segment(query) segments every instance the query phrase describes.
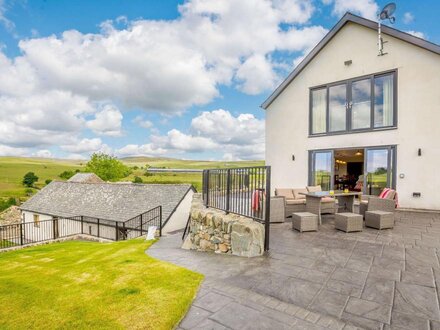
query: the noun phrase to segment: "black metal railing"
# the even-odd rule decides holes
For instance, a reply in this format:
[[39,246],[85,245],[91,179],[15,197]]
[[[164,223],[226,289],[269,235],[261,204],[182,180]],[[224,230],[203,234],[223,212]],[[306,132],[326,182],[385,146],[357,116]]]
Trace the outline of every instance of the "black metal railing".
[[206,207],[210,207],[222,210],[228,213],[232,213],[244,216],[249,217],[265,225],[265,250],[269,250],[270,211],[270,193],[271,189],[270,184],[270,166],[261,166],[259,167],[248,167],[225,169],[208,169],[203,171],[203,200]]
[[85,216],[65,217],[53,217],[52,219],[32,222],[24,222],[17,224],[6,225],[0,226],[0,249],[53,240],[81,234],[117,241],[135,238],[147,233],[149,226],[156,226],[160,237],[162,234],[162,207],[159,206],[126,221],[117,221]]

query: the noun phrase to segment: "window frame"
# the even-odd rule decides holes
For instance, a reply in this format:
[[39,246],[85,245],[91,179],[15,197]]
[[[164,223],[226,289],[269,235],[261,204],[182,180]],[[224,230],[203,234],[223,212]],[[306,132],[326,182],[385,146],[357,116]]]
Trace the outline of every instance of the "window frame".
[[40,226],[40,216],[39,214],[35,214],[34,212],[33,217],[33,221],[34,227],[35,227],[39,228]]
[[[397,84],[398,80],[397,78],[398,74],[397,69],[394,69],[356,77],[334,82],[311,87],[309,89],[309,137],[315,137],[333,135],[379,131],[393,129],[397,129],[398,109],[398,98],[397,94],[398,88]],[[339,131],[329,131],[329,87],[345,84],[346,86],[346,103],[352,102],[352,83],[358,81],[364,80],[366,79],[370,79],[370,84],[371,88],[370,95],[370,127],[366,128],[352,129],[352,107],[346,111],[346,129]],[[375,99],[375,93],[374,89],[375,83],[375,78],[388,75],[392,73],[393,81],[393,121],[392,125],[379,127],[374,127]],[[326,131],[321,133],[313,133],[313,91],[320,89],[326,89],[326,125],[325,123]]]

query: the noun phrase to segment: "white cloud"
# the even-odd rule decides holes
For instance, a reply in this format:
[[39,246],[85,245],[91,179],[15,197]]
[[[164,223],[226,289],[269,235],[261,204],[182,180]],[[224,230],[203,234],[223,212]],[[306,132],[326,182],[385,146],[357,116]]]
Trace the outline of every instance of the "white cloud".
[[422,32],[410,30],[409,31],[405,31],[408,33],[419,38],[425,39],[426,38],[424,33]]
[[43,150],[38,150],[37,152],[33,153],[33,156],[43,158],[52,158],[54,157],[51,151],[46,149],[41,149]]
[[144,128],[149,129],[154,127],[154,125],[152,121],[144,119],[144,117],[142,116],[136,116],[133,121],[133,122],[137,124],[141,127]]
[[75,160],[85,160],[89,158],[81,154],[77,154],[73,153],[68,155],[67,155],[66,159]]
[[323,4],[329,4],[333,3],[333,14],[337,16],[343,16],[346,12],[350,12],[361,15],[363,17],[373,20],[377,19],[377,14],[379,10],[377,3],[373,0],[325,0]]
[[[53,145],[61,145],[71,149],[80,140],[85,128],[90,128],[95,134],[105,136],[120,136],[122,131],[122,112],[134,108],[146,111],[173,114],[180,113],[192,106],[207,104],[220,95],[220,86],[231,86],[251,95],[272,89],[291,68],[291,64],[281,63],[275,53],[282,52],[299,55],[308,52],[326,32],[324,28],[308,24],[315,9],[312,0],[226,0],[222,1],[188,0],[178,7],[179,17],[173,20],[152,20],[142,19],[130,21],[123,17],[102,23],[100,32],[87,34],[72,30],[45,37],[35,37],[19,41],[21,55],[10,59],[0,52],[0,144],[20,148],[46,149]],[[161,143],[175,149],[184,150],[184,146],[177,143],[176,136],[189,142],[188,150],[195,150],[204,137],[188,136],[178,131],[162,137]],[[5,2],[0,0],[0,22],[5,23]],[[154,128],[149,120],[142,120],[137,123],[143,127]],[[119,108],[101,108],[101,104],[117,104]]]
[[266,90],[273,89],[278,82],[280,78],[276,74],[273,69],[272,64],[262,55],[255,55],[250,57],[241,65],[237,71],[236,78],[242,82],[239,86],[240,90],[248,94],[255,95],[260,93]]
[[27,154],[28,154],[29,150],[25,148],[16,148],[5,145],[0,144],[0,156],[23,156]]
[[107,145],[103,144],[101,139],[99,138],[91,138],[93,139],[84,138],[84,139],[68,145],[63,145],[62,144],[61,149],[69,152],[77,154],[81,154],[85,153],[90,154],[94,152],[105,151],[111,151]]
[[103,109],[99,112],[95,114],[95,119],[91,120],[86,123],[86,126],[91,129],[98,135],[115,136],[114,137],[122,135],[121,129],[123,116],[121,112],[115,107],[111,105],[105,105]]
[[258,119],[252,114],[241,114],[235,117],[228,111],[220,109],[209,112],[204,112],[194,118],[189,129],[189,133],[184,133],[176,129],[172,129],[165,135],[160,135],[152,136],[150,143],[142,145],[130,144],[116,151],[116,154],[123,156],[136,156],[143,155],[147,156],[168,155],[172,155],[184,153],[213,153],[226,160],[255,159],[264,159],[264,120]]
[[412,13],[410,12],[405,12],[403,16],[403,22],[406,24],[412,23],[414,21],[414,17]]
[[4,0],[0,0],[0,23],[8,30],[6,31],[13,32],[15,29],[15,24],[9,19],[5,16],[7,10],[6,5]]

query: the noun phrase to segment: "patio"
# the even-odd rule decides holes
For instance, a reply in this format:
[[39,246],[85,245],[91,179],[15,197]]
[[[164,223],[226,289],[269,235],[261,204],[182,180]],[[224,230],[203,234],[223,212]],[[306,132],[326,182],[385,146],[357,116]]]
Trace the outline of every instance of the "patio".
[[271,225],[270,251],[267,256],[249,259],[190,251],[180,249],[180,235],[174,235],[163,238],[148,250],[149,255],[204,273],[206,277],[199,293],[186,317],[180,324],[181,329],[256,329],[323,329],[349,329],[357,327],[369,329],[440,329],[439,297],[437,288],[440,283],[440,268],[438,256],[440,245],[440,215],[435,213],[404,212],[400,211],[395,213],[396,221],[394,229],[381,231],[366,228],[361,232],[347,234],[334,229],[333,216],[325,216],[318,232],[299,233],[291,230],[291,222]]

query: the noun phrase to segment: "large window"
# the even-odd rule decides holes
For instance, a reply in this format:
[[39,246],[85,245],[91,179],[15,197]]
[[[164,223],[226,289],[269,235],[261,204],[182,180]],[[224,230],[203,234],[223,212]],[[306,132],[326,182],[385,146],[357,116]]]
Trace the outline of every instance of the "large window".
[[371,75],[366,77],[351,79],[335,84],[331,84],[311,89],[310,114],[310,134],[315,135],[330,134],[372,130],[392,127],[396,127],[396,75],[394,71],[388,73]]

